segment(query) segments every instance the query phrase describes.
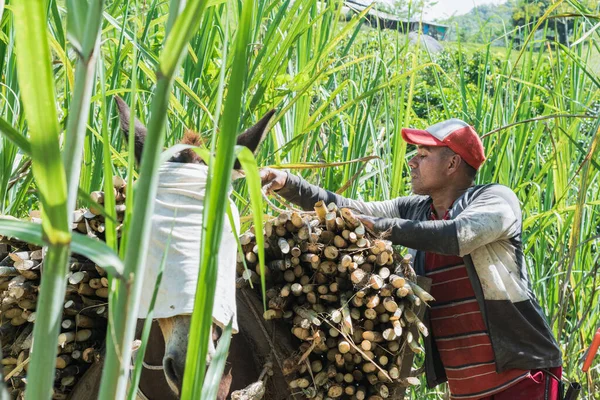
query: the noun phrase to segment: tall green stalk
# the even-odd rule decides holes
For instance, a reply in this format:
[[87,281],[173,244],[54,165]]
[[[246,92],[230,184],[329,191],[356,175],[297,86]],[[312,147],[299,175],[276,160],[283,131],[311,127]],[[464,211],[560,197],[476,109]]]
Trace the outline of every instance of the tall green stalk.
[[42,205],[44,234],[48,247],[37,310],[40,314],[34,328],[34,344],[31,354],[31,367],[28,372],[30,381],[37,383],[28,386],[26,397],[32,399],[50,398],[53,384],[56,349],[62,314],[62,305],[66,289],[67,264],[70,253],[70,223],[72,214],[68,211],[74,208],[77,194],[81,155],[81,139],[85,133],[85,125],[93,81],[93,71],[95,67],[93,52],[98,39],[102,7],[102,1],[97,1],[89,8],[86,20],[88,30],[83,33],[82,61],[79,65],[77,81],[75,85],[75,97],[71,103],[76,111],[70,119],[67,134],[66,166],[69,173],[68,178],[61,161],[58,136],[59,132],[55,105],[54,84],[47,35],[45,1],[27,2],[16,2],[14,6],[17,38],[17,63],[21,93],[26,110],[31,140],[32,166]]
[[[99,39],[104,0],[94,0],[90,2],[77,0],[68,0],[69,14],[75,14],[71,20],[85,23],[84,27],[73,27],[70,31],[78,56],[74,90],[67,125],[65,146],[62,153],[68,185],[67,196],[67,211],[75,208],[81,168],[83,141],[86,131],[86,126],[90,105],[90,100],[95,81],[96,58],[99,52]],[[72,213],[68,213],[68,225],[72,223]],[[80,43],[80,47],[76,46]]]
[[29,371],[29,381],[37,384],[28,386],[26,394],[27,399],[50,399],[54,378],[55,360],[66,285],[67,262],[69,257],[71,236],[67,216],[67,188],[65,174],[60,155],[59,140],[59,130],[54,98],[54,84],[46,25],[46,1],[40,0],[27,2],[17,1],[12,4],[14,8],[17,54],[17,64],[20,89],[29,128],[33,172],[38,189],[39,197],[42,204],[43,230],[48,246],[45,262],[44,276],[41,283],[37,312],[39,316],[34,327],[34,343],[31,353],[31,359]]
[[243,91],[247,72],[247,50],[250,37],[251,18],[255,7],[255,0],[245,0],[242,6],[240,19],[234,45],[232,67],[217,146],[215,159],[210,163],[205,201],[209,204],[204,210],[203,221],[212,221],[203,229],[200,257],[201,262],[190,331],[181,398],[185,400],[200,399],[206,369],[207,347],[210,336],[215,289],[217,262],[226,202],[231,178],[231,171],[234,161],[234,148],[238,131]]
[[182,53],[191,36],[196,29],[207,2],[199,1],[189,3],[177,19],[173,28],[165,43],[157,73],[157,82],[154,92],[151,114],[140,169],[140,177],[136,186],[136,194],[128,239],[128,243],[136,243],[136,246],[128,246],[125,251],[126,282],[118,286],[116,300],[112,305],[113,325],[108,334],[114,333],[114,348],[107,349],[99,398],[109,400],[124,399],[126,392],[131,352],[131,344],[133,340],[143,279],[144,266],[150,233],[150,217],[153,212],[158,179],[157,173],[164,137],[165,123],[172,83],[180,63]]
[[558,319],[558,326],[559,338],[563,331],[568,307],[563,302],[570,302],[566,296],[569,286],[575,286],[572,274],[573,269],[576,259],[576,255],[581,239],[582,223],[590,176],[590,160],[595,158],[600,140],[600,128],[598,128],[594,136],[590,146],[589,152],[584,162],[582,174],[580,182],[579,192],[576,203],[574,217],[569,244],[568,262],[566,275],[562,282],[562,289],[559,304],[561,307]]

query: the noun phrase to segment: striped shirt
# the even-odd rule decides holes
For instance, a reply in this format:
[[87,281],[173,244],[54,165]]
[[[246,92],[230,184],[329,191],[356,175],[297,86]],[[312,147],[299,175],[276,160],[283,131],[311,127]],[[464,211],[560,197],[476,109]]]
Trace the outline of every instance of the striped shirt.
[[[529,371],[513,369],[497,374],[495,360],[490,338],[462,258],[457,256],[449,256],[426,252],[425,265],[426,276],[432,279],[431,294],[436,300],[431,307],[429,320],[433,338],[437,346],[447,377],[452,399],[473,400],[499,393],[529,376]],[[430,219],[437,219],[432,211]]]

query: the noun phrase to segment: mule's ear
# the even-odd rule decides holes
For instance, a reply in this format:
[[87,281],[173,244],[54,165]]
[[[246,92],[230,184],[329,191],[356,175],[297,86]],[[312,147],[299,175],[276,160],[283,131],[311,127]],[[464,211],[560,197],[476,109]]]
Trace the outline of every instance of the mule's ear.
[[[266,133],[266,128],[270,120],[275,113],[274,109],[268,112],[254,125],[238,136],[237,141],[237,145],[244,146],[251,150],[254,154],[262,141]],[[236,160],[234,167],[234,169],[240,169],[241,167],[239,161]]]
[[[121,130],[126,141],[128,141],[129,137],[130,115],[130,109],[126,102],[118,96],[114,96],[117,106],[119,114]],[[143,147],[147,132],[147,128],[135,117],[135,130],[134,135],[135,139],[134,146],[135,156],[138,163],[141,161]]]

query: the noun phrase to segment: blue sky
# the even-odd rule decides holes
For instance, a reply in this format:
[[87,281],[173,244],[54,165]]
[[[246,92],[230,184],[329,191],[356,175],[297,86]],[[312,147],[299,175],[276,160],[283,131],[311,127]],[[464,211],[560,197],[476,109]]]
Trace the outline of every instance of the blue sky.
[[506,0],[439,0],[437,4],[428,11],[425,16],[426,19],[446,18],[452,16],[455,12],[457,16],[468,12],[477,5],[488,4],[498,4],[506,2]]

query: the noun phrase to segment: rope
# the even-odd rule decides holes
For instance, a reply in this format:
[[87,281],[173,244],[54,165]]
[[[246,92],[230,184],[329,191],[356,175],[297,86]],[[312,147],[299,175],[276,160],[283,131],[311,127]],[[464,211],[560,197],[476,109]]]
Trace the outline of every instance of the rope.
[[287,208],[287,210],[280,208],[273,204],[267,195],[264,191],[262,191],[263,199],[271,209],[280,213],[285,213],[290,210],[296,212],[300,214],[314,214],[314,211],[305,211],[294,207],[287,203],[285,199],[280,195],[275,192],[271,192],[271,195],[274,197]]
[[164,369],[163,365],[151,365],[149,364],[144,361],[142,361],[142,363],[143,367],[149,370],[164,370]]
[[[274,357],[281,371],[283,371],[283,366],[281,360],[277,356],[275,349],[276,348],[274,343],[271,339],[271,337],[266,330],[263,324],[259,322],[258,324],[260,327],[270,347],[273,351]],[[243,291],[241,292],[245,299],[246,303],[248,304],[251,311],[254,316],[256,321],[262,321],[262,315],[259,316],[256,311],[248,297],[248,294]]]

